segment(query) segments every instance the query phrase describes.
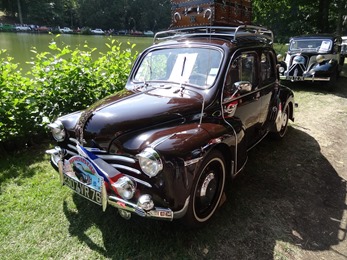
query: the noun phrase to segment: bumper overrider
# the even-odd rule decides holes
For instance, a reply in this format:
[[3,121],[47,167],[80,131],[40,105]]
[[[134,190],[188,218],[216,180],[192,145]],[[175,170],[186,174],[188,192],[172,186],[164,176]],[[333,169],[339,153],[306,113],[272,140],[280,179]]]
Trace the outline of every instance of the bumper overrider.
[[[174,211],[169,208],[156,207],[150,194],[140,194],[136,202],[132,195],[135,193],[136,185],[136,181],[129,176],[119,175],[115,175],[111,179],[107,172],[111,169],[114,171],[115,169],[104,161],[83,147],[78,144],[77,149],[80,155],[73,156],[68,160],[64,159],[65,155],[65,150],[59,147],[46,151],[46,153],[51,155],[51,164],[59,173],[61,184],[67,186],[81,196],[101,206],[104,212],[109,204],[118,209],[121,216],[126,219],[130,218],[132,214],[147,218],[166,220],[171,221],[183,217],[187,211],[189,200],[188,196],[182,209],[178,211]],[[107,191],[106,186],[110,187],[114,192]],[[121,196],[115,193],[121,193]],[[126,200],[124,197],[130,197]]]

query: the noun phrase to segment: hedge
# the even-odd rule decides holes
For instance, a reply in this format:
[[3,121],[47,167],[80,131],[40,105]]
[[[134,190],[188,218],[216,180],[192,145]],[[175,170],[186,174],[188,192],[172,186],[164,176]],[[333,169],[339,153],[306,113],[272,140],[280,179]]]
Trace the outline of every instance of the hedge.
[[53,38],[49,46],[50,52],[38,52],[34,47],[31,51],[35,54],[30,63],[30,70],[24,74],[19,64],[15,63],[13,58],[6,54],[6,50],[0,50],[0,150],[5,151],[10,147],[30,144],[35,136],[47,133],[46,125],[60,115],[83,109],[102,98],[123,89],[132,66],[138,54],[134,49],[135,45],[128,42],[127,48],[121,48],[121,43],[110,37],[107,42],[107,53],[100,53],[94,59],[92,53],[97,51],[97,48],[89,48],[86,43],[81,49],[72,49],[67,45],[58,46]]

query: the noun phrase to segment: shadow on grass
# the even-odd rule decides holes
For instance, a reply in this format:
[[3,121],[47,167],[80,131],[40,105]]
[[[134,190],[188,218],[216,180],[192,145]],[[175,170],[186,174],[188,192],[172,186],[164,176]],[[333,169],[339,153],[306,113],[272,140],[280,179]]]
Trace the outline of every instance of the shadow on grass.
[[[34,145],[27,148],[16,151],[11,151],[13,152],[7,154],[0,157],[0,187],[4,183],[11,179],[18,179],[15,181],[19,184],[25,181],[26,178],[30,178],[37,173],[37,169],[30,166],[38,162],[44,161],[45,154],[45,150],[49,148],[50,144],[48,140],[43,140],[40,145]],[[20,158],[20,161],[17,159]]]
[[[214,217],[204,228],[197,230],[186,230],[177,222],[163,222],[140,218],[135,216],[127,221],[116,214],[116,210],[110,207],[103,214],[99,207],[81,198],[74,193],[73,198],[78,211],[68,209],[68,205],[64,203],[64,212],[70,223],[69,231],[72,236],[76,236],[92,250],[96,251],[104,257],[116,259],[170,259],[174,258],[195,259],[207,258],[212,259],[272,259],[278,254],[286,258],[295,259],[295,247],[315,251],[327,250],[346,239],[346,230],[341,220],[346,209],[346,182],[337,173],[326,158],[321,154],[319,146],[315,139],[303,131],[290,127],[288,134],[284,140],[279,142],[265,140],[249,154],[250,158],[244,172],[228,187],[227,200]],[[102,232],[103,244],[96,243],[86,232],[91,226],[96,226]],[[347,257],[347,250],[335,253],[342,257]]]

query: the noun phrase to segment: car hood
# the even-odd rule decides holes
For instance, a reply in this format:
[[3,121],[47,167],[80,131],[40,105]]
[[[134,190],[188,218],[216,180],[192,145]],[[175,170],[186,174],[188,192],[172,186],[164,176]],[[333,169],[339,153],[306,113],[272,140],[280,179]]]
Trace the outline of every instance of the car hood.
[[185,116],[197,114],[201,112],[203,98],[198,93],[194,92],[183,95],[176,93],[171,89],[153,89],[148,91],[135,93],[131,91],[125,90],[104,99],[96,103],[82,113],[77,123],[76,129],[76,133],[78,140],[92,140],[98,143],[103,142],[109,142],[124,133],[134,131],[145,128],[153,128],[161,125],[176,124],[184,121]]

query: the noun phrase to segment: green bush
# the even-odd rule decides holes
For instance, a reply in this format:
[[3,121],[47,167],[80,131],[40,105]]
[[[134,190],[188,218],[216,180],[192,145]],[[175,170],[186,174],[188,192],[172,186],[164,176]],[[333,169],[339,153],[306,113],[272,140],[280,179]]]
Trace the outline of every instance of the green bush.
[[134,45],[129,44],[125,50],[121,49],[121,43],[111,38],[107,44],[108,49],[107,53],[100,53],[97,58],[93,58],[93,54],[98,49],[90,48],[85,44],[82,49],[71,49],[69,45],[58,46],[54,40],[49,44],[50,52],[38,53],[34,47],[31,51],[36,55],[30,63],[32,66],[30,71],[24,76],[18,64],[14,63],[12,58],[6,55],[6,50],[0,51],[0,100],[2,105],[0,109],[0,142],[5,142],[13,139],[29,139],[34,135],[44,132],[46,124],[61,115],[85,108],[101,98],[123,89],[132,66],[137,54],[134,50]]

